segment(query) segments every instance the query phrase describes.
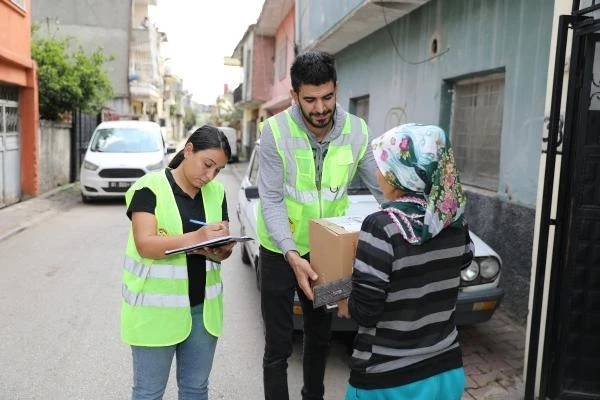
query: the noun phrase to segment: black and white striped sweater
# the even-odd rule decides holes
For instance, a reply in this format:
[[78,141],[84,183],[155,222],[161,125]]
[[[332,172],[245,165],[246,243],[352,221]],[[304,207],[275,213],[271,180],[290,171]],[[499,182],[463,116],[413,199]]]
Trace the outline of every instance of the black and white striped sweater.
[[421,245],[412,245],[405,241],[398,228],[386,212],[380,211],[368,216],[362,224],[352,278],[352,290],[349,300],[349,310],[352,318],[358,322],[359,326],[350,363],[351,367],[350,383],[355,387],[367,389],[384,388],[399,386],[427,378],[462,366],[462,354],[458,341],[454,317],[461,270],[469,265],[473,256],[472,247],[467,227],[445,229],[432,239]]

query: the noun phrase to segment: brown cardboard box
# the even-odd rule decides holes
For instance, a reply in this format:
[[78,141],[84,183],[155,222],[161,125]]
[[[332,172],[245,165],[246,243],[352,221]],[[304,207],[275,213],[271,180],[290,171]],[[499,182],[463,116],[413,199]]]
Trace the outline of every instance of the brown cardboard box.
[[309,234],[310,260],[312,268],[318,273],[319,277],[313,284],[314,297],[313,304],[315,308],[327,304],[331,304],[349,295],[351,288],[351,278],[360,228],[364,217],[345,216],[313,220],[309,221]]

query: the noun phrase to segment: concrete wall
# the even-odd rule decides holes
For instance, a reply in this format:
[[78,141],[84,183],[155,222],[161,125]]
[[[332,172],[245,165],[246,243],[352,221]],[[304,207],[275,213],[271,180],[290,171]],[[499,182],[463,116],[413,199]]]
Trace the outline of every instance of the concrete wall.
[[32,0],[32,22],[40,26],[38,34],[49,36],[73,36],[86,52],[90,53],[100,46],[106,55],[114,56],[114,60],[106,64],[107,74],[111,80],[116,98],[128,97],[129,37],[131,22],[131,0],[91,0],[83,2],[76,0],[55,0],[51,1],[37,0]]
[[[348,109],[351,98],[370,95],[369,125],[377,135],[398,124],[411,121],[440,124],[444,112],[444,81],[492,70],[504,70],[505,81],[499,178],[498,188],[492,191],[467,188],[471,202],[467,216],[472,229],[495,248],[505,261],[502,283],[507,291],[504,306],[523,323],[527,311],[526,296],[530,273],[533,224],[536,199],[541,141],[544,130],[544,108],[546,97],[546,83],[552,26],[553,3],[545,0],[529,0],[525,2],[506,0],[435,0],[336,54],[339,86],[338,102]],[[432,38],[437,38],[441,56],[429,61]]]
[[71,156],[70,158],[71,125],[49,121],[41,120],[39,132],[40,154],[39,170],[40,178],[40,194],[62,185],[69,183],[70,179],[70,168]]

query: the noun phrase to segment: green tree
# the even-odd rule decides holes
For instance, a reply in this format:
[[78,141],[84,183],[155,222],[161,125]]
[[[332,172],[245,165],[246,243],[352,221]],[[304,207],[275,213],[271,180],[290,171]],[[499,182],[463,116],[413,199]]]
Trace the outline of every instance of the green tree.
[[186,132],[193,128],[197,123],[197,116],[195,111],[190,107],[185,107],[184,125]]
[[113,95],[112,85],[104,70],[105,63],[114,59],[105,55],[99,47],[89,56],[80,48],[74,51],[70,51],[73,38],[46,38],[36,37],[35,28],[32,43],[32,58],[36,61],[38,68],[38,78],[40,118],[50,120],[61,120],[63,115],[76,109],[89,113],[95,113],[100,112],[102,108]]

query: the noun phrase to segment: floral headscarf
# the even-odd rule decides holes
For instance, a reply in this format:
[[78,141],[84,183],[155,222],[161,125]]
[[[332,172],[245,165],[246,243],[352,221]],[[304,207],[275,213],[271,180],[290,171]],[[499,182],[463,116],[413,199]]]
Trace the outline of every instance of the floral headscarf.
[[448,226],[459,227],[464,225],[464,212],[466,200],[460,182],[449,140],[445,132],[436,125],[422,125],[411,123],[395,127],[373,140],[371,144],[376,162],[379,169],[387,182],[394,187],[404,190],[407,194],[398,199],[382,204],[382,209],[388,212],[394,221],[400,228],[405,240],[414,245],[422,244],[436,235]]

